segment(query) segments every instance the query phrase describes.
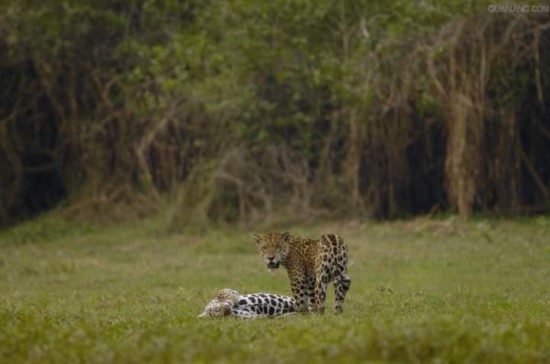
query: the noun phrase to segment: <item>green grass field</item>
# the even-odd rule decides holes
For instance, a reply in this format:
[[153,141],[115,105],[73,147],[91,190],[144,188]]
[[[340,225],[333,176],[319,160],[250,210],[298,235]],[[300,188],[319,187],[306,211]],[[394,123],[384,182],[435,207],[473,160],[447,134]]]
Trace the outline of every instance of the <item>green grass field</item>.
[[[232,318],[202,321],[195,317],[217,290],[226,287],[249,293],[262,291],[289,294],[289,284],[284,270],[269,273],[257,255],[251,234],[259,231],[219,229],[200,234],[167,234],[158,231],[153,222],[105,228],[76,226],[54,219],[43,219],[0,233],[0,363],[147,362],[366,362],[452,362],[537,363],[550,362],[550,217],[515,220],[477,220],[466,222],[450,217],[436,220],[418,219],[411,221],[378,224],[372,223],[344,222],[287,228],[290,232],[315,236],[328,231],[339,233],[349,244],[351,286],[343,315],[335,316],[330,309],[326,314],[243,321]],[[327,302],[332,309],[332,291]]]

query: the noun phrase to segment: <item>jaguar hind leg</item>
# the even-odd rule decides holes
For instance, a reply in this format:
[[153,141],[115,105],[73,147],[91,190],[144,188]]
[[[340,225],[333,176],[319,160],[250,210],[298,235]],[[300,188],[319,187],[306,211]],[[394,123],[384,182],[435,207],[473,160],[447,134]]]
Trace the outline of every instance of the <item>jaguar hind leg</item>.
[[348,275],[343,273],[335,277],[334,281],[335,299],[335,313],[340,315],[343,311],[343,305],[347,291],[350,289],[351,281]]
[[335,263],[334,267],[335,271],[334,283],[335,295],[335,313],[339,314],[343,312],[343,305],[347,291],[349,290],[351,283],[350,277],[347,274],[347,268],[348,260],[347,247],[341,239],[340,243],[341,242],[338,256],[335,259]]

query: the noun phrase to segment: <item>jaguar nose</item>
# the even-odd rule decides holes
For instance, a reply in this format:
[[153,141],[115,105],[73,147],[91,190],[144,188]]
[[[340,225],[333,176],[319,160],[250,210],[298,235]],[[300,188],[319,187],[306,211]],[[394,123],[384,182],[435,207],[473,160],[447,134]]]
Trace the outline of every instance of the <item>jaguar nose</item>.
[[276,258],[273,256],[268,256],[267,259],[271,262]]

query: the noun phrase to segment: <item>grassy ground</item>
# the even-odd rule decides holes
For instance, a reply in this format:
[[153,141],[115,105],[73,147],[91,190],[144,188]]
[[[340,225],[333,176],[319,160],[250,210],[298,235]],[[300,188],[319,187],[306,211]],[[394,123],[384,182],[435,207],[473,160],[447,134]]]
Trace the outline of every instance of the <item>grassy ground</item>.
[[30,223],[0,234],[0,361],[6,363],[29,362],[250,362],[333,362],[337,359],[352,362],[370,361],[535,363],[550,362],[550,218],[540,217],[514,221],[478,220],[465,223],[453,218],[377,224],[349,222],[290,228],[292,232],[314,236],[330,231],[341,233],[350,246],[350,273],[352,284],[343,316],[335,316],[331,311],[323,316],[312,315],[250,321],[231,319],[200,321],[195,317],[218,289],[228,287],[244,292],[264,291],[289,294],[289,285],[284,271],[269,273],[258,257],[249,230],[216,230],[200,235],[169,235],[158,233],[152,223],[104,229],[71,226],[56,220]]

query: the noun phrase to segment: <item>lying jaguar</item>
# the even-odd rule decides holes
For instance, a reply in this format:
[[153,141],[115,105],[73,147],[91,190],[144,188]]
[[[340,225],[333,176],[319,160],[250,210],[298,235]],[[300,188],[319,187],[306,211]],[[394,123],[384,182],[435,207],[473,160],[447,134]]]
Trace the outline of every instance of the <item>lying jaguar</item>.
[[202,313],[197,316],[200,318],[207,318],[232,316],[244,319],[253,319],[266,317],[271,318],[294,313],[295,309],[294,299],[287,296],[265,293],[260,293],[240,295],[237,291],[225,288],[219,291],[212,301],[207,304]]

